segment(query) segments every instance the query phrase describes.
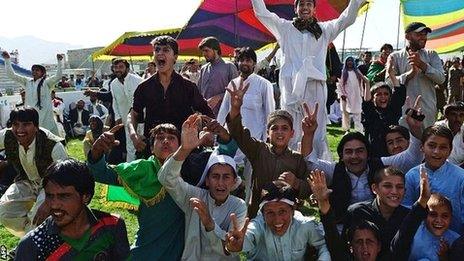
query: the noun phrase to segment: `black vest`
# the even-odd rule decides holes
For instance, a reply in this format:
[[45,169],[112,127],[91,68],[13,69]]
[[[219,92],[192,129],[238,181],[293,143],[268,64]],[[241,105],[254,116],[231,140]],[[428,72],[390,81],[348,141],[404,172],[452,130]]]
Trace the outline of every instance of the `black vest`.
[[[60,141],[58,137],[55,139],[48,137],[46,133],[39,129],[36,134],[35,149],[35,156],[34,158],[38,173],[42,178],[45,176],[46,170],[53,161],[51,154],[56,143]],[[21,164],[19,156],[19,145],[12,131],[8,129],[5,134],[5,139],[4,144],[6,157],[9,163],[11,163],[14,168],[19,176],[15,177],[15,181],[23,180],[28,178]]]
[[[346,213],[351,201],[351,197],[352,187],[351,180],[346,170],[345,166],[343,162],[339,162],[335,166],[331,188],[333,192],[331,193],[330,198],[330,203],[334,212],[337,223],[342,223],[346,216]],[[369,171],[368,174],[368,182],[370,186],[373,182],[373,178],[376,171],[380,169],[385,167],[380,158],[374,158],[368,160]]]

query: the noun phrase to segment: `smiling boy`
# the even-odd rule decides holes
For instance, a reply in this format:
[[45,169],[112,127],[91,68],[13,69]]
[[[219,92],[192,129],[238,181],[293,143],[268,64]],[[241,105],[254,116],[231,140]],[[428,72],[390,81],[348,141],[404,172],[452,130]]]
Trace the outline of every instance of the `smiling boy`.
[[448,162],[447,159],[451,152],[452,148],[453,135],[450,129],[444,126],[438,125],[425,128],[422,138],[422,144],[421,149],[424,153],[425,163],[411,169],[406,175],[406,191],[403,204],[410,207],[419,197],[420,177],[419,169],[424,166],[428,174],[430,181],[430,188],[432,192],[437,192],[450,199],[452,204],[453,214],[452,220],[450,228],[459,233],[464,232],[464,197],[461,196],[464,189],[464,170],[453,164]]
[[232,80],[231,84],[233,89],[226,89],[230,94],[231,109],[226,118],[227,126],[230,132],[231,137],[237,142],[237,145],[251,163],[253,170],[251,179],[253,185],[252,190],[251,205],[249,206],[248,213],[251,218],[257,215],[260,194],[263,186],[277,179],[282,179],[291,185],[297,192],[299,198],[307,198],[309,195],[309,185],[304,181],[308,175],[306,165],[302,155],[292,150],[288,147],[291,139],[294,135],[293,122],[292,116],[286,110],[278,110],[273,112],[268,116],[267,125],[267,131],[268,143],[251,137],[250,131],[242,125],[241,107],[243,102],[243,98],[247,90],[249,85],[244,83],[242,79],[238,88]]
[[236,214],[240,224],[244,223],[246,215],[246,205],[244,201],[230,194],[231,191],[239,185],[240,181],[237,177],[235,161],[230,156],[212,154],[209,159],[204,173],[200,182],[206,189],[193,186],[184,181],[180,174],[181,168],[184,161],[193,149],[197,148],[204,138],[198,138],[198,126],[201,121],[201,117],[197,115],[192,115],[183,123],[181,135],[181,145],[173,155],[165,163],[158,173],[159,181],[185,214],[185,240],[186,244],[181,260],[239,260],[238,256],[227,253],[223,249],[226,233],[231,227],[229,217],[232,212]]

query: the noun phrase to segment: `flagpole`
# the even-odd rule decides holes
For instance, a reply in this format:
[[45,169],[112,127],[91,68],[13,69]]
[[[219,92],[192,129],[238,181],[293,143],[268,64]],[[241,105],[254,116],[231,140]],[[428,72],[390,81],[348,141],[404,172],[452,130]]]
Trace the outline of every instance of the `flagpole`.
[[346,34],[346,30],[347,29],[343,30],[343,34],[342,49],[342,62],[344,61],[345,51],[345,46]]
[[397,37],[396,48],[398,51],[399,47],[399,42],[400,28],[401,12],[401,0],[399,1],[398,16],[397,33]]
[[367,7],[364,20],[362,33],[361,38],[359,50],[359,54],[360,52],[361,54],[363,41],[364,38],[365,30],[367,19],[368,12],[369,8],[369,1],[367,4]]

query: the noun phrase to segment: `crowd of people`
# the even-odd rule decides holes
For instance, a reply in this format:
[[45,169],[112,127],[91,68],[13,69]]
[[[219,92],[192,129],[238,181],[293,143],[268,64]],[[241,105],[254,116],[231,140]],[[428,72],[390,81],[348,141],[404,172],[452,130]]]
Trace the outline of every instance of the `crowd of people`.
[[[405,27],[405,48],[395,51],[391,45],[385,43],[374,61],[371,52],[364,52],[360,58],[348,57],[338,71],[334,69],[331,43],[338,34],[353,23],[364,0],[351,0],[338,19],[319,23],[314,16],[317,4],[316,0],[295,0],[295,20],[284,20],[268,10],[263,0],[252,0],[255,16],[276,37],[277,45],[268,57],[259,62],[254,50],[247,46],[235,49],[233,63],[222,58],[220,42],[213,36],[202,39],[198,47],[207,62],[201,66],[196,59],[188,60],[179,72],[174,69],[179,53],[178,41],[168,36],[159,36],[152,40],[154,59],[141,76],[130,71],[128,60],[117,58],[111,62],[112,77],[103,82],[100,89],[87,89],[83,93],[91,98],[89,104],[80,99],[64,118],[55,112],[64,102],[51,91],[56,84],[64,88],[68,79],[61,77],[61,55],[57,55],[58,73],[49,77],[42,65],[33,65],[31,79],[14,74],[7,51],[2,53],[7,74],[25,87],[22,105],[10,113],[9,126],[0,131],[0,146],[5,155],[0,178],[4,191],[0,199],[0,222],[10,233],[22,239],[11,256],[16,260],[238,260],[242,257],[252,260],[457,260],[464,254],[464,73],[459,58],[443,64],[436,52],[425,48],[430,28],[417,21]],[[88,206],[95,192],[95,182],[122,187],[128,193],[140,201],[137,212],[138,232],[130,248],[125,222],[119,217]],[[337,162],[329,151],[326,127],[334,112],[341,122],[344,134],[336,146]],[[86,163],[68,157],[63,138],[69,135],[82,137]],[[317,209],[319,219],[307,215],[308,204]],[[279,48],[281,52],[279,67],[270,63]]]

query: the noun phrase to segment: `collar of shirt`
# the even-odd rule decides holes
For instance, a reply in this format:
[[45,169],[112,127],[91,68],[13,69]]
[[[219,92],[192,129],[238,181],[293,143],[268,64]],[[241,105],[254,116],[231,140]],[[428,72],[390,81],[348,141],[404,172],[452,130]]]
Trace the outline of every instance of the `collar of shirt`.
[[216,65],[220,63],[224,63],[224,61],[221,56],[218,56],[216,59],[209,63],[212,65]]
[[427,166],[424,162],[423,165],[426,168],[429,178],[433,178],[434,175],[440,175],[441,173],[445,173],[447,172],[448,164],[451,164],[447,161],[445,161],[445,163],[437,169],[435,170],[433,170],[427,167]]
[[268,146],[271,153],[278,156],[283,156],[290,155],[291,153],[291,151],[288,146],[285,149],[281,154],[277,154],[275,151],[275,146],[269,143]]
[[34,137],[34,138],[30,145],[26,148],[18,142],[19,147],[23,149],[22,150],[26,153],[26,152],[31,150],[32,149],[36,150],[35,149],[36,137]]

